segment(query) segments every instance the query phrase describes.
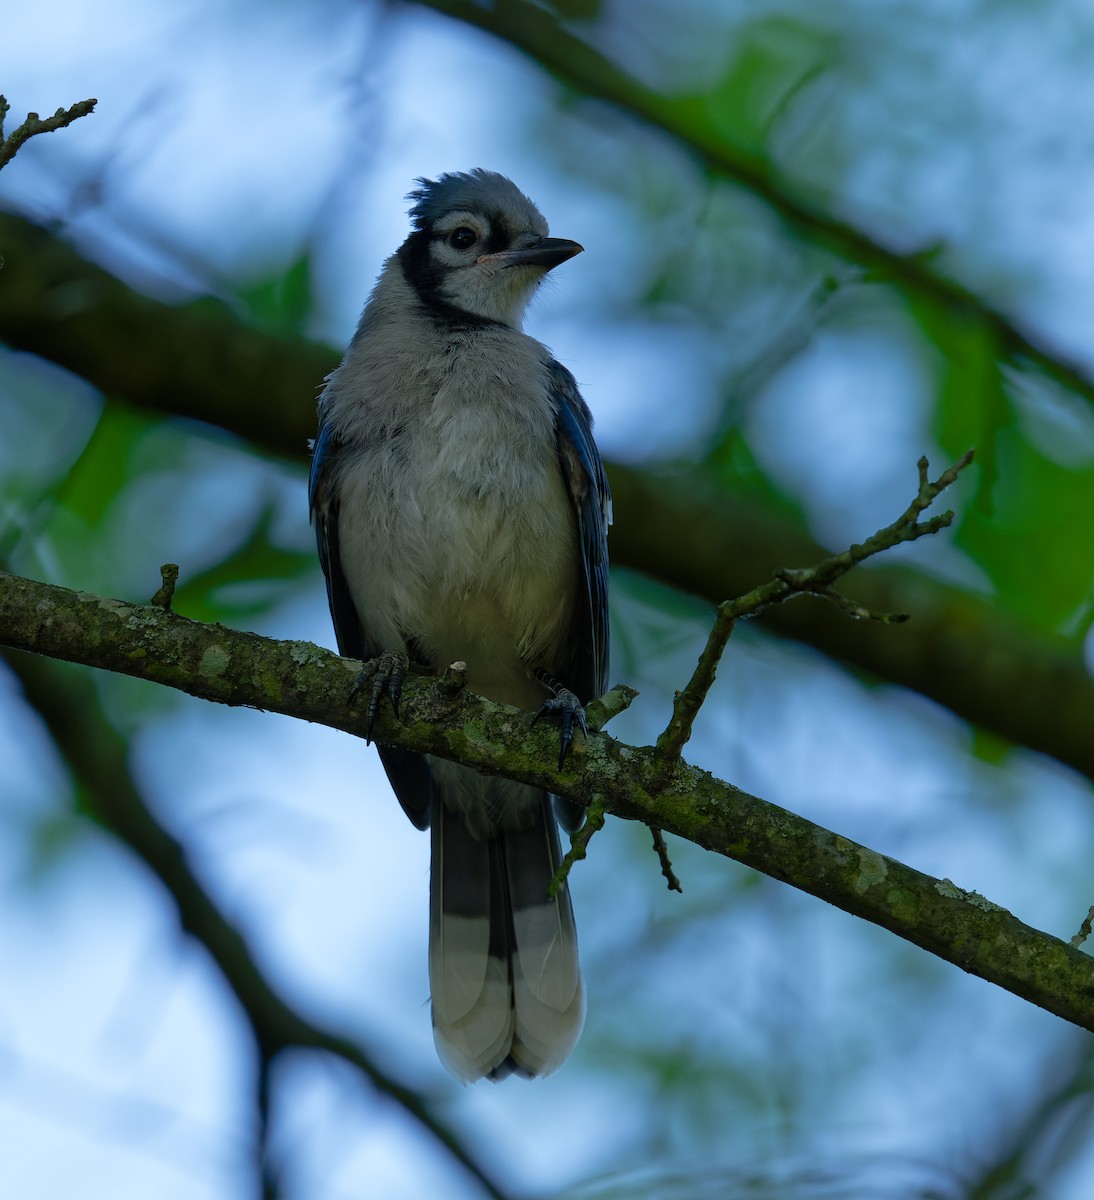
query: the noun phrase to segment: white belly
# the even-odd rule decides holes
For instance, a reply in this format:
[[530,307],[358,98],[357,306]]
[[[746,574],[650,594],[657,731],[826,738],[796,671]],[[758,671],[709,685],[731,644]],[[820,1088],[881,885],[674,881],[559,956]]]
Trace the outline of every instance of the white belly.
[[529,675],[532,668],[558,669],[554,659],[568,634],[577,580],[576,522],[552,447],[545,447],[540,463],[513,467],[496,443],[483,455],[447,454],[430,439],[415,435],[417,463],[384,450],[369,452],[341,494],[339,538],[343,570],[371,644],[397,649],[411,641],[438,668],[460,659],[468,663],[470,688],[488,697],[527,708],[537,706],[545,692]]

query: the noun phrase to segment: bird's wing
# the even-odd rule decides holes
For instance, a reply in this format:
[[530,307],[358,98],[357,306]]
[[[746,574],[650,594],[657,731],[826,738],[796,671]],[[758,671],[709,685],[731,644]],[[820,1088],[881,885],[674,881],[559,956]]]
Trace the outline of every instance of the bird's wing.
[[312,454],[308,491],[310,513],[315,529],[319,556],[325,579],[328,598],[340,655],[363,660],[373,649],[365,646],[365,632],[341,567],[338,534],[338,493],[335,482],[341,446],[328,424],[321,419]]
[[[342,570],[339,553],[337,467],[342,448],[329,426],[321,419],[313,450],[308,489],[310,510],[315,529],[320,561],[324,573],[329,604],[340,655],[362,660],[393,647],[381,647],[370,638],[355,605]],[[392,786],[406,814],[417,828],[423,829],[429,826],[432,781],[427,761],[419,754],[398,747],[378,746],[380,757]]]
[[592,417],[570,372],[555,361],[550,364],[552,397],[556,405],[556,444],[564,480],[573,504],[577,522],[582,571],[579,577],[573,637],[566,661],[553,665],[561,681],[585,703],[598,697],[606,690],[608,667],[608,575],[607,528],[611,521],[611,496],[603,465],[592,435]]

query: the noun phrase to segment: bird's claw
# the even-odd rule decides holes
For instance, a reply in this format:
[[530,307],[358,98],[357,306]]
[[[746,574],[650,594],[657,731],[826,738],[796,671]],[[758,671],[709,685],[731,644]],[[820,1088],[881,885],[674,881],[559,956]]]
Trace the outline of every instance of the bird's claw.
[[583,736],[587,736],[585,711],[578,698],[573,692],[565,688],[558,688],[554,697],[545,701],[532,719],[533,728],[543,716],[557,716],[561,717],[560,748],[558,763],[559,771],[563,768],[567,753],[573,741],[575,728],[580,728]]
[[395,717],[399,717],[399,702],[403,686],[409,667],[409,657],[404,651],[385,651],[375,658],[364,663],[351,688],[348,702],[352,703],[371,680],[365,727],[366,743],[371,743],[381,700],[386,691]]

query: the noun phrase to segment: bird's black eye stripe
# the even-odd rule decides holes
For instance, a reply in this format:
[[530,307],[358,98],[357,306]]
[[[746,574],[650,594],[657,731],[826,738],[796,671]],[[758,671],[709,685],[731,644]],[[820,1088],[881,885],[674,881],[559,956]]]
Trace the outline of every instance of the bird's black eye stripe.
[[461,226],[452,231],[447,238],[449,244],[454,248],[458,250],[464,250],[469,248],[477,242],[478,236],[474,230],[466,226]]

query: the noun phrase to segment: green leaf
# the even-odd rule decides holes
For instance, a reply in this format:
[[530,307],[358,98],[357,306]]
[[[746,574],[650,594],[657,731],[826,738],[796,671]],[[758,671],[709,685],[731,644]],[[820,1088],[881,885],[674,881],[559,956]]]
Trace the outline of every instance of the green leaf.
[[314,298],[311,285],[312,257],[310,248],[306,248],[288,267],[278,273],[260,278],[238,289],[237,296],[244,303],[252,320],[261,327],[271,332],[302,334],[314,306]]
[[965,313],[922,299],[910,301],[910,308],[938,357],[934,435],[947,453],[955,457],[971,446],[977,448],[977,488],[971,502],[959,508],[953,539],[988,575],[1003,606],[1037,629],[1080,636],[1090,618],[1091,591],[1094,586],[1094,464],[1069,465],[1049,456],[1028,436],[1036,414],[1019,409],[1023,383],[1015,368],[1005,365],[993,327],[972,311]]
[[803,90],[826,71],[834,61],[838,40],[833,33],[782,17],[772,17],[758,21],[742,31],[734,44],[734,55],[721,79],[707,92],[677,100],[673,106],[694,130],[727,141],[740,153],[760,163],[768,147],[769,138]]
[[272,501],[264,507],[245,540],[216,564],[189,578],[183,573],[175,593],[174,604],[176,610],[194,619],[205,621],[242,619],[265,612],[285,596],[287,592],[318,571],[318,561],[314,552],[289,549],[277,544],[271,535],[278,506]]
[[[139,456],[138,448],[148,432],[161,423],[161,419],[118,404],[107,404],[83,450],[56,488],[54,495],[56,501],[79,516],[90,528],[99,525],[112,504],[131,479]],[[147,469],[150,464],[143,460],[141,469]]]
[[1089,617],[1089,604],[1094,581],[1094,469],[1068,470],[1039,451],[1023,435],[1017,422],[997,432],[997,467],[990,508],[978,506],[966,514],[957,529],[956,540],[992,579],[1001,602],[1030,624],[1042,630],[1080,635]]
[[1014,412],[1004,385],[1000,362],[1000,348],[994,330],[975,313],[962,313],[928,299],[909,297],[909,309],[937,355],[937,383],[933,435],[950,460],[956,460],[970,448],[976,448],[976,490],[969,508],[986,516],[990,514],[997,473],[997,439],[1002,429],[1014,423]]

